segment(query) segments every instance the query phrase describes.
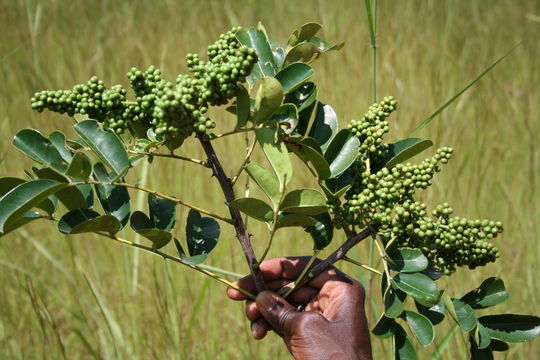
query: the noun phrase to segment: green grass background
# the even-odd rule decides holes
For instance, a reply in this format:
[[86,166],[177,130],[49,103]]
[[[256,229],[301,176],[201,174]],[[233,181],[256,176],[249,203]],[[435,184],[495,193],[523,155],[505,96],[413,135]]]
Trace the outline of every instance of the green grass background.
[[[498,262],[476,271],[460,270],[450,278],[439,281],[451,295],[460,296],[489,276],[502,276],[512,296],[498,311],[538,314],[540,292],[538,283],[540,250],[539,136],[540,74],[540,3],[536,1],[459,1],[413,0],[409,1],[378,1],[378,97],[393,95],[400,101],[399,110],[391,118],[390,141],[403,137],[503,53],[521,41],[521,46],[419,134],[440,146],[454,146],[456,155],[423,197],[429,204],[450,201],[457,215],[502,220],[506,232],[495,241],[502,255]],[[196,1],[186,0],[124,1],[0,0],[0,175],[24,176],[22,169],[33,165],[10,145],[12,136],[23,127],[32,127],[46,133],[58,128],[71,135],[71,119],[47,112],[40,114],[31,111],[29,100],[35,90],[69,88],[95,74],[108,83],[126,83],[125,74],[131,66],[146,67],[155,63],[170,80],[186,69],[183,59],[186,52],[204,53],[206,45],[216,40],[217,35],[238,24],[248,27],[262,20],[272,37],[284,43],[292,30],[308,20],[324,23],[324,37],[332,41],[346,40],[346,48],[315,63],[320,99],[334,107],[343,126],[352,118],[360,118],[371,103],[371,64],[368,27],[363,1]],[[66,237],[57,233],[51,223],[39,222],[0,239],[0,359],[128,359],[277,359],[289,356],[279,338],[273,334],[260,343],[251,339],[242,305],[225,299],[224,286],[190,270],[145,253],[138,254],[110,241],[91,236]],[[187,163],[155,159],[147,185],[226,215],[222,194],[206,169]],[[243,256],[230,229],[226,228],[208,263],[242,273],[247,271]],[[311,251],[310,241],[301,231],[279,232],[270,255],[306,255]],[[231,174],[243,155],[243,136],[216,141],[216,148]],[[540,354],[540,341],[514,345],[501,359],[531,359]],[[443,359],[467,359],[467,340],[459,334],[453,338]],[[267,239],[263,228],[251,222],[255,250],[260,254]],[[420,358],[428,358],[451,326],[446,324],[438,326],[436,343],[420,350]],[[374,341],[375,359],[391,358],[390,342]],[[213,113],[221,130],[231,129],[235,119],[219,111]],[[194,141],[181,149],[183,154],[201,158],[202,154]],[[182,237],[186,209],[178,209],[177,235]],[[367,262],[368,244],[362,244],[354,255]],[[357,270],[347,265],[338,265],[354,276]],[[141,168],[135,168],[129,180],[136,181]],[[142,201],[139,195],[133,194],[133,202]]]

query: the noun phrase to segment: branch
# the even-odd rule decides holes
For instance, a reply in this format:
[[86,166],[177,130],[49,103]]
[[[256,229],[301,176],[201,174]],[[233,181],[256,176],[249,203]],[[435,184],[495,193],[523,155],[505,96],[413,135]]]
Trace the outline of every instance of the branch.
[[206,161],[201,160],[182,156],[173,154],[158,153],[150,152],[140,152],[131,150],[127,150],[130,154],[157,157],[172,158],[185,161],[191,162],[206,167],[210,167]]
[[116,236],[112,234],[101,232],[96,232],[96,234],[109,238],[120,243],[140,249],[160,256],[167,260],[170,260],[181,264],[198,271],[233,288],[238,291],[250,298],[254,300],[256,296],[249,292],[239,287],[235,284],[230,281],[219,276],[209,270],[219,271],[224,273],[228,273],[228,272],[215,268],[207,266],[202,266],[189,263],[184,261],[180,258],[175,257],[150,247],[127,240]]
[[[240,213],[237,209],[229,207],[230,212],[236,232],[236,236],[240,243],[246,258],[258,292],[265,290],[266,286],[261,273],[258,268],[258,262],[252,247],[249,235]],[[212,169],[214,176],[218,179],[226,200],[229,203],[236,199],[230,180],[226,175],[221,165],[213,147],[210,142],[203,139],[199,134],[198,138],[208,158],[208,162]]]
[[308,275],[301,279],[298,283],[292,282],[286,285],[277,291],[277,292],[281,297],[288,293],[290,289],[297,289],[312,279],[331,266],[340,259],[344,258],[349,250],[376,231],[376,228],[372,227],[367,227],[359,233],[347,239],[345,243],[337,249],[325,259],[319,262],[310,269]]

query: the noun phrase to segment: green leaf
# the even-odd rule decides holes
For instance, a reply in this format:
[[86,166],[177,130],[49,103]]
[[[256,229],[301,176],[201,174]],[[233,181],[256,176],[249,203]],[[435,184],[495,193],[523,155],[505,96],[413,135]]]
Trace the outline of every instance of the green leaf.
[[302,226],[302,227],[313,226],[316,224],[316,220],[310,216],[299,214],[286,214],[278,216],[277,228],[289,227]]
[[340,198],[351,186],[354,181],[354,177],[348,169],[340,175],[332,179],[327,179],[325,182],[325,187],[328,192],[335,198]]
[[153,242],[155,248],[158,249],[168,244],[172,238],[172,234],[168,231],[156,228],[153,223],[147,215],[140,211],[135,211],[130,218],[130,225],[133,230],[142,236],[143,236]]
[[396,322],[393,319],[386,317],[383,313],[372,330],[373,335],[380,339],[384,339],[388,338],[392,336],[394,331],[394,327],[396,326]]
[[385,167],[390,168],[409,159],[422,152],[433,145],[432,141],[418,138],[408,138],[401,140],[389,145],[389,151],[387,157],[385,161]]
[[478,323],[474,332],[474,337],[475,341],[477,344],[479,349],[483,349],[488,347],[490,345],[491,339],[489,332],[489,330],[482,325],[483,324]]
[[280,198],[280,186],[279,181],[275,174],[255,163],[251,163],[246,166],[245,169],[248,174],[257,184],[276,206],[279,202]]
[[261,30],[250,28],[252,29],[238,31],[235,36],[241,44],[256,50],[258,55],[258,60],[253,69],[251,74],[247,78],[250,87],[253,86],[254,82],[266,76],[270,77],[275,75],[276,67],[273,54],[268,40],[266,34]]
[[396,271],[400,272],[411,273],[416,272],[420,272],[427,268],[428,264],[428,260],[419,249],[409,248],[400,248],[390,252],[389,257],[393,261],[389,262],[390,268]]
[[108,215],[99,215],[99,213],[89,209],[75,209],[65,214],[58,222],[58,230],[65,234],[76,234],[92,232],[105,232],[113,234],[119,231],[121,227],[120,222],[115,217]]
[[325,152],[331,141],[337,133],[339,126],[337,116],[333,108],[329,105],[318,102],[317,105],[317,110],[313,125],[310,131],[310,136],[314,138],[318,143],[322,151]]
[[509,293],[505,291],[505,286],[503,280],[494,276],[483,281],[479,287],[471,291],[462,297],[461,300],[470,305],[474,309],[482,309],[502,303],[509,297]]
[[237,121],[236,128],[240,128],[244,126],[247,122],[249,118],[250,114],[250,99],[248,91],[246,90],[244,86],[240,86],[240,89],[237,94],[236,103],[236,109]]
[[312,43],[317,46],[317,48],[323,52],[323,53],[331,51],[338,51],[342,49],[345,44],[346,43],[342,42],[332,45],[328,42],[316,36],[314,36],[310,41],[310,43]]
[[49,140],[56,149],[62,158],[62,159],[68,163],[70,163],[72,159],[72,155],[71,151],[67,149],[66,144],[66,138],[64,134],[59,131],[55,131],[50,134],[49,135]]
[[311,40],[322,27],[320,23],[310,22],[303,25],[299,28],[294,31],[290,36],[287,43],[288,47],[292,47],[303,42]]
[[228,205],[244,213],[249,216],[261,221],[272,222],[274,217],[274,212],[270,206],[265,202],[259,199],[253,198],[237,198]]
[[283,90],[281,84],[274,77],[263,77],[260,86],[258,90],[255,105],[256,109],[254,123],[259,124],[267,122],[281,105],[283,100]]
[[540,334],[540,317],[529,315],[501,314],[499,315],[489,315],[480,317],[478,320],[485,328],[487,328],[491,337],[502,341],[511,342],[522,342],[530,340],[534,338]]
[[298,114],[296,106],[293,104],[282,104],[274,114],[271,119],[271,121],[276,121],[286,134],[291,134],[295,129],[298,125]]
[[207,217],[201,217],[200,213],[191,209],[189,212],[186,225],[186,235],[189,252],[191,256],[195,256],[210,253],[212,249],[216,246],[220,233],[220,226],[215,219]]
[[309,43],[305,43],[299,44],[293,47],[287,54],[284,60],[283,67],[293,63],[299,62],[304,63],[309,63],[317,59],[321,55],[321,51],[315,44]]
[[[25,180],[13,177],[0,177],[0,198],[17,186],[21,184],[26,182]],[[42,210],[50,216],[55,212],[56,208],[56,201],[52,201],[53,197],[45,199],[42,203],[36,205],[36,207]]]
[[274,57],[274,61],[276,66],[276,69],[279,69],[283,64],[284,60],[286,56],[286,52],[284,48],[277,46],[273,46],[271,43],[272,47],[272,52]]
[[516,47],[521,44],[518,44],[511,48],[508,52],[498,59],[466,86],[455,95],[443,105],[438,109],[430,116],[417,126],[407,137],[410,137],[422,129],[426,126],[447,107],[452,103],[467,90],[471,87],[477,82],[485,75],[489,72],[499,63],[511,53]]
[[442,322],[445,316],[445,304],[441,296],[441,298],[437,304],[430,307],[423,306],[417,302],[415,302],[416,307],[419,313],[420,313],[429,319],[434,326]]
[[330,215],[326,211],[326,213],[310,216],[316,220],[316,224],[312,226],[308,226],[305,230],[307,232],[311,235],[314,242],[314,249],[318,250],[323,249],[330,244],[333,238],[333,229],[334,229]]
[[42,219],[46,218],[46,217],[37,212],[33,211],[29,211],[21,217],[11,219],[5,223],[3,232],[0,233],[0,237],[1,237],[20,227],[21,227],[33,221],[38,219]]
[[422,346],[426,346],[432,343],[435,337],[435,332],[433,326],[429,320],[429,319],[422,315],[413,311],[405,310],[402,317],[406,320],[407,324],[418,341]]
[[412,343],[404,329],[400,325],[396,323],[394,333],[394,344],[395,360],[416,360],[417,358],[416,351]]
[[384,298],[384,305],[385,309],[384,312],[385,316],[391,318],[395,318],[399,316],[403,313],[404,309],[404,302],[407,295],[402,291],[398,289],[393,289],[390,287],[385,291]]
[[114,132],[101,130],[96,120],[85,120],[75,125],[74,128],[77,133],[99,158],[113,170],[116,177],[129,169],[130,163],[126,150],[121,141]]
[[294,63],[285,67],[276,74],[275,77],[281,84],[282,88],[284,94],[287,94],[297,89],[304,83],[314,74],[314,70],[308,65],[304,63]]
[[67,184],[51,180],[35,180],[20,184],[3,196],[0,200],[0,233],[4,233],[4,226],[11,221],[20,217],[21,217],[30,210],[43,202],[49,196],[64,188]]
[[425,306],[431,306],[438,303],[441,293],[437,289],[435,282],[425,275],[418,273],[400,273],[392,279],[392,286],[401,290],[415,298],[419,303]]
[[280,189],[289,182],[293,175],[293,170],[286,145],[280,140],[276,140],[274,129],[268,128],[262,128],[257,130],[256,131],[256,137],[267,159],[272,167],[280,182]]
[[167,199],[163,199],[156,196],[152,194],[148,194],[148,202],[150,217],[153,227],[166,231],[171,232],[175,224],[176,208],[177,203],[173,201]]
[[306,138],[298,143],[288,143],[287,147],[297,155],[305,162],[309,162],[313,167],[319,179],[323,180],[329,178],[331,174],[329,165],[323,155],[315,148],[305,143]]
[[337,177],[350,167],[355,161],[358,154],[358,149],[360,144],[358,138],[350,133],[347,129],[343,129],[337,133],[328,146],[324,154],[325,158],[330,165],[331,178]]
[[92,171],[92,165],[89,158],[83,153],[78,152],[73,156],[65,173],[69,176],[79,179],[87,179],[90,175]]
[[126,187],[114,185],[102,184],[97,184],[95,187],[97,196],[102,207],[106,214],[116,217],[120,222],[123,228],[129,220],[131,209],[130,198],[129,193]]
[[290,212],[311,215],[315,215],[323,213],[327,211],[326,198],[323,194],[313,189],[296,189],[286,194],[283,199],[280,210]]
[[[68,186],[55,193],[55,195],[58,199],[68,210],[72,210],[87,207],[87,200],[79,188],[75,186]],[[41,179],[49,179],[68,184],[70,181],[67,177],[61,174],[50,168],[43,168],[41,169],[34,169],[34,173]]]
[[50,140],[46,138],[38,131],[33,129],[24,129],[17,133],[13,139],[13,145],[34,160],[42,164],[52,167],[61,171],[65,170],[65,166],[62,157],[56,148]]
[[[451,299],[452,307],[452,311],[450,312],[458,323],[463,331],[470,331],[474,329],[477,324],[477,319],[473,309],[467,304],[460,300],[456,299]],[[447,302],[445,302],[447,309],[450,309]]]

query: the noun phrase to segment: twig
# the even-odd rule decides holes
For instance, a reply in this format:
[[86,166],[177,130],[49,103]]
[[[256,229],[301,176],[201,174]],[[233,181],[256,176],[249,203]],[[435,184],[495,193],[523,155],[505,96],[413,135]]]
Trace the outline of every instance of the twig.
[[154,248],[139,244],[133,242],[116,236],[111,234],[100,232],[96,232],[96,234],[106,237],[123,244],[141,249],[148,252],[161,256],[165,259],[173,261],[181,264],[198,271],[217,280],[238,291],[245,295],[254,300],[255,299],[255,295],[239,287],[235,284],[228,280],[222,278],[209,270],[208,269],[212,267],[203,267],[185,262],[180,258],[175,257],[155,249]]
[[347,239],[345,243],[336,250],[325,259],[319,262],[312,267],[309,272],[307,276],[297,283],[290,283],[279,289],[277,293],[282,296],[287,293],[292,285],[295,288],[299,288],[314,277],[318,275],[323,271],[328,268],[333,264],[344,257],[348,251],[364,239],[374,233],[376,229],[374,227],[368,228],[370,227],[366,228],[356,235]]
[[382,276],[383,274],[383,273],[373,268],[359,262],[353,259],[346,256],[343,256],[341,260],[352,263],[353,264],[363,268],[369,271]]
[[140,186],[136,184],[132,184],[120,182],[107,182],[105,183],[97,181],[92,180],[88,180],[83,182],[71,183],[70,185],[88,184],[92,184],[97,185],[104,184],[118,186],[135,189],[149,193],[161,198],[174,202],[197,211],[201,213],[228,223],[230,224],[234,224],[233,220],[229,219],[213,213],[209,211],[195,206],[174,197],[169,196],[147,188]]
[[249,147],[244,160],[236,174],[232,179],[231,182],[231,187],[234,186],[245,167],[249,161],[252,154],[254,150],[257,140],[255,137],[254,140],[251,146]]
[[[262,291],[266,289],[265,281],[258,267],[258,263],[255,254],[251,245],[250,236],[248,233],[240,213],[237,209],[229,207],[230,212],[236,232],[236,236],[240,243],[246,258],[258,292]],[[214,175],[218,180],[224,194],[226,201],[230,203],[236,199],[230,180],[226,175],[222,167],[211,143],[203,139],[199,134],[198,138],[208,158],[208,160]]]
[[254,131],[261,127],[259,126],[260,127],[255,127],[242,129],[238,129],[213,136],[211,140],[218,139],[216,138],[221,138],[227,136],[245,132]]
[[173,154],[156,153],[150,152],[139,152],[131,150],[128,150],[128,153],[136,155],[140,155],[158,157],[172,158],[176,159],[190,162],[201,165],[205,167],[210,167],[206,161],[201,160],[182,156]]

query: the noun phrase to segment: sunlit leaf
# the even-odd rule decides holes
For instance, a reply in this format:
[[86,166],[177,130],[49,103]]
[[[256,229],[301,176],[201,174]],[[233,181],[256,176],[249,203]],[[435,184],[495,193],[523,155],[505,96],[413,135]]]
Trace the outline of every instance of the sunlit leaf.
[[389,151],[383,165],[387,168],[391,168],[400,163],[402,163],[418,154],[422,152],[426,149],[433,145],[432,141],[416,138],[407,138],[396,142],[389,145]]
[[305,231],[310,234],[314,242],[314,249],[318,250],[323,249],[330,244],[333,238],[333,229],[334,229],[331,217],[327,212],[323,213],[324,214],[311,215],[312,218],[316,220],[315,224],[306,228]]
[[66,166],[61,155],[60,154],[53,143],[36,130],[32,129],[23,129],[13,137],[13,145],[34,160],[47,166],[50,166],[60,171],[65,170]]
[[387,317],[383,314],[381,316],[372,330],[372,334],[378,338],[383,339],[384,339],[388,338],[392,336],[394,331],[394,328],[396,324],[395,320]]
[[288,65],[296,62],[309,63],[317,59],[321,55],[321,51],[315,44],[309,43],[304,43],[294,46],[287,54],[283,63],[283,67]]
[[133,230],[142,236],[152,241],[156,250],[168,244],[172,238],[172,234],[168,231],[156,228],[153,223],[147,215],[140,211],[135,211],[130,218],[130,225]]
[[160,198],[152,194],[148,194],[148,202],[150,218],[154,227],[166,231],[171,232],[175,224],[176,208],[177,203],[173,201],[166,199]]
[[49,196],[64,188],[67,184],[58,182],[53,180],[48,180],[39,179],[20,184],[3,196],[0,200],[0,233],[4,233],[4,226],[14,219],[24,216],[24,214],[44,201]]
[[86,120],[76,124],[74,128],[77,133],[99,158],[113,170],[115,174],[115,176],[123,173],[129,169],[130,163],[127,153],[121,141],[115,133],[111,131],[101,130],[96,120]]
[[395,318],[399,316],[403,313],[404,309],[404,302],[407,295],[402,291],[398,289],[394,289],[390,287],[385,291],[384,298],[384,315],[390,318]]
[[251,74],[247,78],[251,88],[255,81],[259,80],[266,76],[275,76],[276,67],[273,54],[268,40],[266,34],[261,30],[251,28],[247,30],[241,30],[236,33],[236,37],[241,44],[256,50],[258,55],[258,60],[253,69]]
[[[87,200],[84,195],[78,187],[74,186],[68,186],[56,192],[54,196],[58,198],[58,199],[68,210],[72,210],[87,207]],[[68,184],[71,181],[65,176],[57,172],[51,168],[43,168],[41,169],[34,169],[34,173],[41,179],[49,179]]]
[[324,156],[330,166],[331,178],[334,178],[340,175],[352,165],[356,159],[358,153],[358,149],[360,144],[358,138],[350,133],[347,129],[343,129],[337,133],[328,146],[324,154]]
[[261,200],[254,198],[237,198],[228,205],[244,213],[249,216],[262,221],[268,222],[272,222],[274,217],[274,212],[268,204]]
[[246,90],[244,86],[240,86],[240,89],[237,94],[236,103],[236,109],[237,121],[236,128],[240,128],[244,126],[247,122],[249,118],[250,114],[250,99],[248,91]]
[[290,36],[287,43],[288,48],[292,47],[303,42],[311,40],[322,27],[320,23],[310,22],[303,25],[299,28],[294,31]]
[[500,340],[508,342],[522,342],[531,340],[540,334],[540,317],[529,315],[505,314],[501,314],[499,315],[489,315],[478,318],[478,320],[482,325],[488,329],[491,337]]
[[404,329],[400,325],[396,323],[394,330],[394,342],[395,360],[416,360],[417,358],[416,351],[410,339]]
[[287,214],[278,216],[277,228],[290,227],[300,226],[304,227],[316,225],[316,220],[310,216],[299,214]]
[[418,272],[422,271],[426,268],[428,264],[428,260],[419,249],[409,248],[400,248],[390,252],[389,256],[392,261],[388,264],[393,270],[401,272]]
[[251,163],[246,166],[245,169],[248,174],[257,184],[276,206],[279,202],[280,198],[280,186],[279,181],[275,174],[268,170],[255,163]]
[[254,122],[257,124],[265,123],[279,108],[283,100],[283,90],[281,84],[274,77],[264,77],[261,81],[261,83],[257,93],[256,101],[255,105],[256,109]]
[[403,317],[406,321],[411,331],[415,336],[418,341],[422,346],[426,346],[432,343],[435,337],[435,332],[433,326],[429,320],[429,319],[422,315],[413,311],[405,310],[403,313]]
[[65,234],[77,234],[91,232],[105,232],[113,234],[119,231],[121,227],[120,222],[115,217],[108,215],[102,215],[90,209],[75,209],[62,216],[58,223],[58,230]]
[[286,145],[281,141],[276,138],[274,130],[270,128],[262,128],[257,130],[256,131],[256,137],[267,159],[271,165],[280,182],[281,185],[287,184],[293,176],[293,170]]
[[392,286],[401,290],[410,295],[421,304],[425,306],[431,306],[438,303],[441,293],[437,289],[435,282],[425,275],[418,273],[400,273],[392,279]]
[[280,210],[284,211],[309,215],[315,215],[323,213],[327,211],[326,198],[323,194],[316,190],[312,189],[296,189],[286,194],[283,199]]
[[92,165],[89,158],[83,153],[78,152],[73,156],[65,173],[67,175],[79,179],[87,179],[90,175],[92,171]]
[[481,285],[477,288],[464,295],[460,300],[470,305],[474,309],[481,309],[496,305],[505,301],[509,297],[509,293],[505,290],[505,286],[503,280],[499,278],[492,277],[483,281]]
[[314,73],[313,69],[308,65],[304,63],[294,63],[287,66],[282,69],[275,75],[275,79],[276,79],[281,83],[283,92],[285,95],[295,90],[308,80]]
[[325,152],[331,141],[334,137],[338,131],[339,125],[338,121],[337,116],[333,108],[329,105],[318,102],[317,107],[315,118],[310,131],[310,136],[314,138],[318,143],[322,151]]
[[50,134],[49,135],[49,140],[56,149],[63,159],[65,162],[70,163],[72,158],[72,154],[70,150],[67,149],[66,145],[66,138],[64,134],[59,131],[55,131]]

